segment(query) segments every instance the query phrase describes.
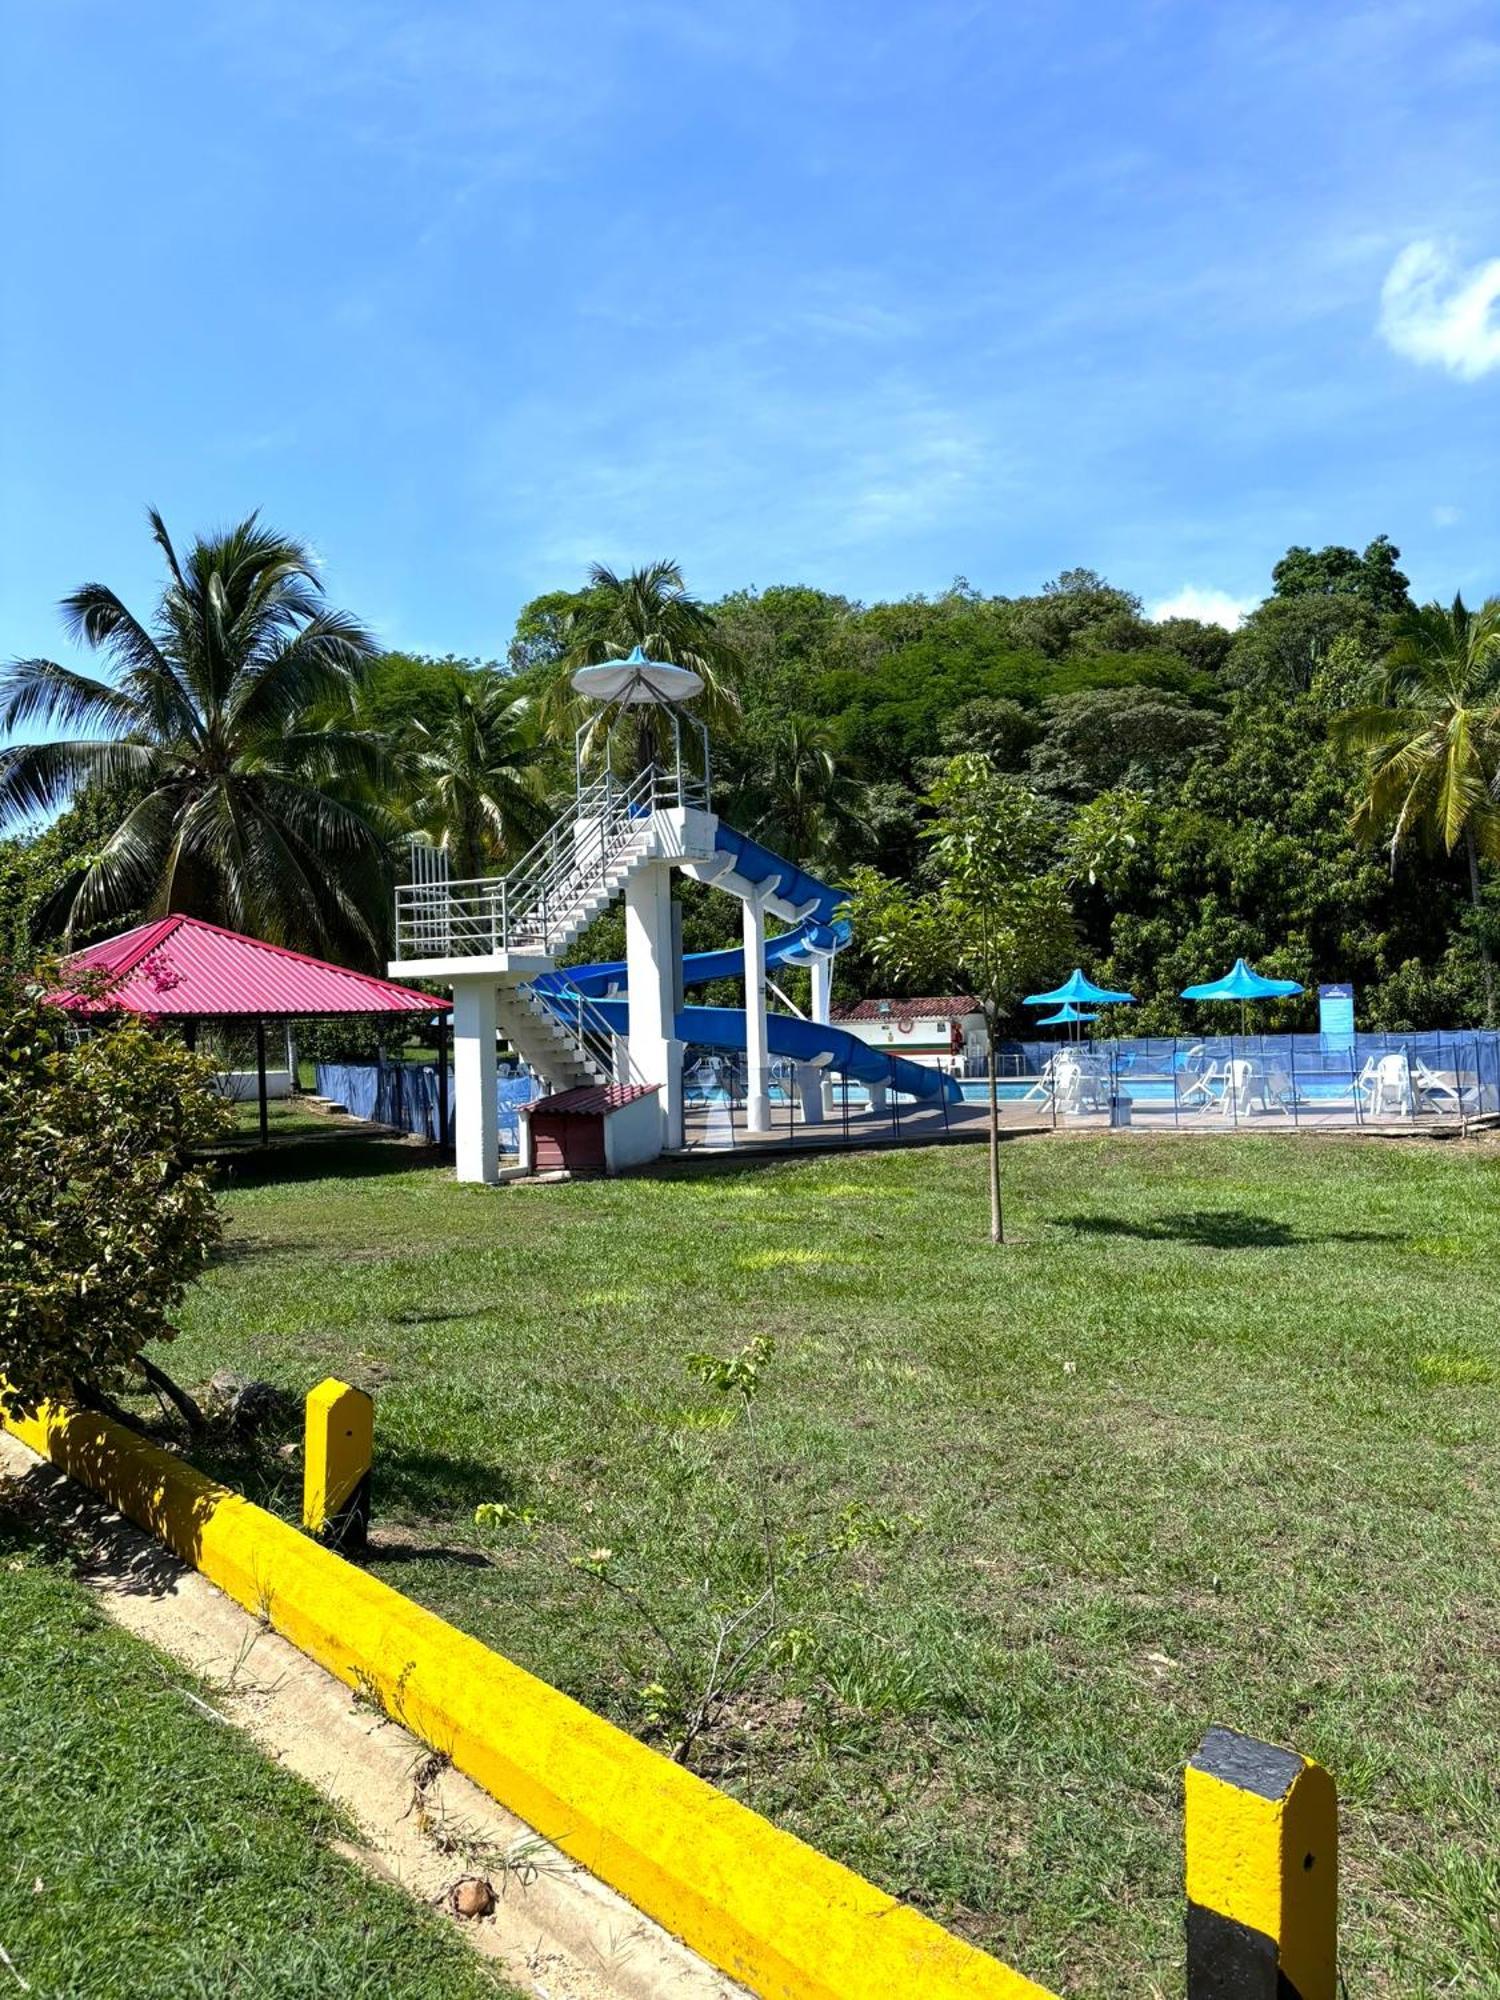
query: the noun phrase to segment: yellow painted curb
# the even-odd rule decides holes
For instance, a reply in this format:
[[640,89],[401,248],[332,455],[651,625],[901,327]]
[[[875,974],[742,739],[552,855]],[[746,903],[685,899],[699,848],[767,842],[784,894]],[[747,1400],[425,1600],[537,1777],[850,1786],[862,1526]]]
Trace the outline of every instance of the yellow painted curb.
[[1049,1991],[972,1947],[272,1515],[103,1417],[46,1407],[37,1419],[0,1417],[15,1436],[147,1530],[342,1681],[369,1695],[549,1840],[726,1973],[768,2000],[1057,2000]]

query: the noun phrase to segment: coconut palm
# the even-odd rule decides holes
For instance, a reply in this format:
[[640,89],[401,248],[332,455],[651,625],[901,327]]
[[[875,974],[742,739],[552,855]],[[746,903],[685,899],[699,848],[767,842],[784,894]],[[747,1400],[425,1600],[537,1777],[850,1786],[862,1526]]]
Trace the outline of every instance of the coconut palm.
[[751,755],[741,795],[748,814],[748,831],[773,849],[808,866],[835,865],[868,830],[867,786],[850,776],[836,756],[830,731],[818,722],[794,716],[777,727]]
[[[1472,905],[1480,908],[1480,859],[1500,859],[1500,607],[1500,597],[1492,597],[1475,613],[1457,595],[1450,610],[1434,602],[1405,613],[1376,675],[1370,703],[1341,715],[1334,724],[1337,741],[1366,757],[1366,792],[1353,819],[1356,830],[1372,838],[1388,828],[1391,869],[1411,837],[1451,854],[1464,847]],[[1488,1022],[1493,1019],[1493,972],[1488,944],[1480,934]]]
[[85,583],[61,607],[70,636],[109,659],[114,676],[100,680],[48,659],[23,659],[0,671],[0,735],[43,723],[55,739],[0,750],[0,825],[24,823],[84,795],[120,798],[120,816],[98,850],[83,859],[50,913],[70,939],[76,929],[144,908],[149,915],[183,911],[295,946],[374,958],[383,921],[388,875],[387,827],[374,793],[384,766],[375,738],[339,720],[375,648],[370,635],[351,615],[327,606],[309,552],[250,517],[227,531],[195,542],[181,562],[159,514],[148,516],[169,574],[151,622],[141,622],[105,584]]
[[712,613],[687,590],[679,564],[662,559],[621,577],[599,563],[590,568],[588,588],[563,624],[564,653],[556,678],[543,700],[543,721],[557,736],[569,738],[582,721],[597,715],[599,729],[591,730],[585,749],[593,753],[612,731],[616,745],[638,758],[666,745],[667,737],[659,710],[636,710],[623,715],[612,704],[600,712],[571,693],[570,676],[578,667],[625,656],[638,645],[649,659],[692,669],[705,685],[694,707],[710,728],[729,729],[738,721],[739,703],[735,685],[741,664],[734,649],[718,635]]
[[510,862],[542,832],[551,819],[546,797],[544,751],[530,701],[516,697],[503,675],[481,671],[459,690],[450,715],[435,729],[419,723],[411,763],[416,795],[411,817],[428,839],[447,850],[453,876],[471,878]]

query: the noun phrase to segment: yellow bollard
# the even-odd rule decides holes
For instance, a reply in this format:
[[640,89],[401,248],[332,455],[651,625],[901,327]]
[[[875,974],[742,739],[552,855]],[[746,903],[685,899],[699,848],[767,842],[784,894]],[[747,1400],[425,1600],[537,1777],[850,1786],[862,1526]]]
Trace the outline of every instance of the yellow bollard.
[[369,1477],[373,1447],[373,1402],[367,1394],[330,1377],[309,1393],[306,1402],[303,1526],[335,1547],[363,1547],[369,1524]]
[[1334,1782],[1326,1770],[1301,1756],[1217,1726],[1208,1731],[1185,1772],[1188,2000],[1337,2000],[1337,1804]]

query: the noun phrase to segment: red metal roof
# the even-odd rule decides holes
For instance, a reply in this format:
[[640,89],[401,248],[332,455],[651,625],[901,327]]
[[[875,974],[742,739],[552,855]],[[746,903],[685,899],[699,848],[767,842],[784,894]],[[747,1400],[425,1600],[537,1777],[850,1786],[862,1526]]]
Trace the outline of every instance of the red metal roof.
[[583,1085],[535,1100],[525,1108],[533,1117],[537,1112],[566,1116],[598,1116],[656,1092],[657,1085]]
[[183,915],[171,915],[91,946],[66,961],[69,972],[86,970],[103,981],[100,991],[63,988],[52,996],[55,1003],[77,1014],[126,1012],[166,1018],[307,1018],[340,1015],[447,1011],[447,1000],[326,962]]
[[978,1004],[971,996],[950,996],[886,999],[873,998],[842,1005],[835,1003],[830,1011],[834,1022],[857,1021],[935,1019],[954,1020],[979,1011]]

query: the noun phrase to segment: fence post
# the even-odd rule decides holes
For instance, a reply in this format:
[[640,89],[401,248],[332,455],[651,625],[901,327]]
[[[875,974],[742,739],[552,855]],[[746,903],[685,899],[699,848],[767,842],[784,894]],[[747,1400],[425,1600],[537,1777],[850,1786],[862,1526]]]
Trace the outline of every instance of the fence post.
[[370,1470],[373,1448],[373,1402],[367,1394],[334,1378],[326,1378],[306,1398],[304,1470],[303,1526],[335,1547],[364,1547],[369,1525]]
[[1337,1807],[1334,1783],[1325,1769],[1300,1756],[1217,1725],[1209,1730],[1185,1771],[1187,2000],[1337,2000]]

